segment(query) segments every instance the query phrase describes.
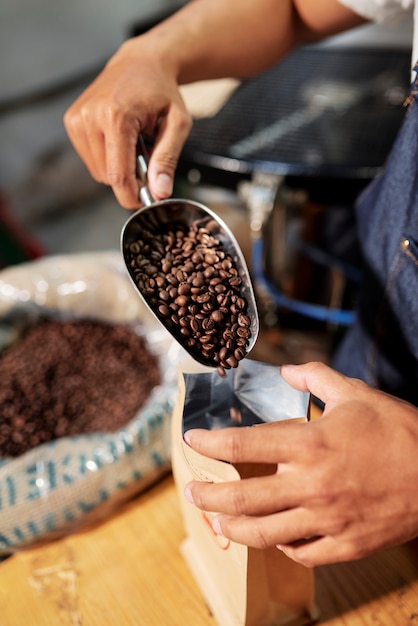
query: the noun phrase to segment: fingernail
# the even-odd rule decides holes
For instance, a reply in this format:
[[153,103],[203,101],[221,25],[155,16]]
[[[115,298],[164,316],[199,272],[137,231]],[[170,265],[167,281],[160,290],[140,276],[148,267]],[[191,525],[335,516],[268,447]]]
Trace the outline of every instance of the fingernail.
[[191,446],[191,443],[190,438],[188,432],[186,432],[185,434],[184,432],[183,439],[187,445]]
[[190,488],[187,484],[184,490],[184,494],[187,501],[192,504],[194,503],[192,493]]
[[214,532],[218,535],[223,535],[219,520],[218,518],[214,518],[213,522],[212,523],[212,528]]
[[163,197],[167,197],[171,195],[172,191],[172,178],[168,174],[162,173],[157,176],[156,182],[156,186],[158,194]]

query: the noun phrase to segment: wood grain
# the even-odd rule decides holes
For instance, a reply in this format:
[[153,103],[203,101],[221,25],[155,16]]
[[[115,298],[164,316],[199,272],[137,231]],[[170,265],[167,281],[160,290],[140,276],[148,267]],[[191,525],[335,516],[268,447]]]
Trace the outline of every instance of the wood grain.
[[[125,506],[113,517],[93,528],[36,548],[16,554],[0,564],[0,626],[136,626],[217,626],[179,550],[184,534],[177,493],[171,475],[167,477]],[[320,623],[329,626],[402,626],[418,624],[418,551],[416,542],[378,553],[372,557],[353,563],[321,567],[315,572],[317,602],[321,616]]]

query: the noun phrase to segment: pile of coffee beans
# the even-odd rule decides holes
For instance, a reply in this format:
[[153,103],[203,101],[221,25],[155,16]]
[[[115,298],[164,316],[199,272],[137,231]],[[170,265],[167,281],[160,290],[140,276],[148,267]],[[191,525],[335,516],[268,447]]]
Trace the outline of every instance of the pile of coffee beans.
[[130,421],[149,397],[152,389],[160,383],[160,371],[157,358],[150,351],[144,339],[128,326],[107,324],[98,321],[84,320],[64,322],[48,318],[27,327],[18,340],[0,353],[0,457],[15,457],[42,443],[62,437],[93,432],[114,432]]
[[190,225],[179,223],[162,223],[153,231],[143,227],[137,240],[130,242],[125,251],[131,275],[148,304],[173,335],[188,351],[194,358],[205,365],[216,367],[220,376],[224,376],[226,369],[235,368],[246,355],[251,333],[251,321],[248,315],[248,302],[242,295],[242,281],[233,258],[225,249],[219,237],[214,234],[219,227],[215,220],[197,220]]

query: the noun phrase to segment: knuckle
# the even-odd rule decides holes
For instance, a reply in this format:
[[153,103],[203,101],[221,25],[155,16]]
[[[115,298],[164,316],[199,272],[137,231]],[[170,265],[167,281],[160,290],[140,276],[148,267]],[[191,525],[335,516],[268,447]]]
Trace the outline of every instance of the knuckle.
[[178,106],[172,108],[170,115],[172,125],[177,134],[184,135],[188,134],[192,127],[193,123],[193,119],[186,107],[182,106],[178,107]]
[[115,136],[129,136],[133,129],[137,134],[139,131],[139,126],[135,119],[137,119],[122,106],[113,101],[105,103],[103,106],[97,105],[92,113],[88,107],[83,113],[86,124],[87,123],[92,123],[93,118],[97,118],[100,127],[106,129]]
[[341,547],[341,559],[344,560],[351,561],[360,559],[368,556],[370,551],[367,544],[362,538],[358,537],[356,538],[350,538],[350,540],[345,542]]
[[228,460],[233,463],[238,462],[242,460],[242,444],[239,429],[231,429],[226,436],[225,444],[225,448],[227,451]]
[[204,491],[201,490],[202,485],[198,484],[191,486],[191,488],[193,500],[194,505],[200,509],[204,509],[205,507]]
[[306,366],[309,371],[310,369],[310,372],[315,373],[319,370],[321,370],[324,368],[324,364],[322,362],[318,361],[310,361]]
[[173,173],[176,168],[177,164],[177,159],[175,155],[169,152],[164,152],[159,154],[159,166],[165,171]]
[[350,554],[350,555],[347,560],[359,560],[369,556],[369,550],[361,543],[362,544],[357,544],[351,547]]
[[248,511],[248,501],[244,491],[241,486],[241,482],[237,480],[237,484],[232,484],[230,491],[230,500],[234,514],[237,515],[245,515]]
[[344,515],[334,515],[332,518],[328,520],[325,530],[326,534],[334,537],[342,535],[347,529],[350,524]]
[[123,187],[126,181],[126,179],[122,172],[112,169],[108,169],[106,175],[106,179],[108,184],[112,187]]
[[315,453],[327,447],[326,442],[325,434],[321,428],[311,428],[307,429],[307,433],[305,438],[303,440],[308,448]]
[[364,392],[365,390],[369,391],[369,387],[365,382],[358,378],[348,378],[347,380],[347,384],[348,384],[352,391],[353,396],[359,392]]
[[111,128],[117,131],[122,127],[123,118],[123,114],[121,110],[113,104],[108,104],[101,112],[101,117],[104,121],[107,127]]
[[68,134],[71,136],[79,131],[79,130],[82,125],[82,121],[77,113],[71,108],[65,112],[63,116],[63,120],[64,126]]
[[[114,190],[118,190],[118,199],[123,201],[130,198],[136,188],[136,179],[133,171],[126,172],[125,170],[112,160],[107,163],[106,176],[106,181]],[[121,192],[123,189],[123,196]]]
[[269,542],[263,528],[257,520],[254,520],[252,527],[252,541],[251,543],[255,548],[263,550],[273,545],[273,542]]
[[328,448],[326,434],[318,424],[316,424],[311,427],[304,429],[304,436],[300,438],[297,447],[300,458],[304,458],[304,463],[314,468],[323,467],[318,463],[324,458],[324,454]]
[[178,129],[182,135],[185,135],[189,133],[192,127],[193,123],[192,118],[188,112],[187,111],[184,115],[180,116],[178,123]]
[[302,549],[300,553],[298,549],[291,558],[295,561],[307,568],[311,569],[319,565],[318,561],[311,555],[309,549]]
[[[311,490],[310,499],[316,506],[321,509],[325,507],[328,509],[331,505],[335,505],[336,501],[338,498],[338,494],[335,493],[335,488],[331,485],[329,480],[321,474],[313,482],[311,486]],[[337,518],[332,522],[336,523]]]
[[78,112],[78,117],[80,121],[86,126],[91,125],[93,120],[96,116],[100,110],[99,108],[92,110],[88,103],[84,103],[80,108]]

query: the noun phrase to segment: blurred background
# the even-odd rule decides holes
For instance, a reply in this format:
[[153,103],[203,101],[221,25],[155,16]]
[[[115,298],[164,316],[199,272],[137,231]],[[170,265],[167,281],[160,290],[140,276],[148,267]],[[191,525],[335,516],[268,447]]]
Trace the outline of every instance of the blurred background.
[[[301,362],[313,359],[328,360],[336,343],[350,323],[360,265],[353,227],[353,202],[358,193],[380,169],[403,117],[402,103],[406,95],[409,79],[412,24],[407,21],[395,27],[368,26],[302,51],[264,76],[236,89],[229,105],[212,117],[197,120],[179,166],[176,193],[197,199],[217,211],[232,228],[255,275],[262,317],[262,332],[254,356],[268,362]],[[73,0],[70,4],[59,0],[1,0],[0,17],[0,268],[46,255],[118,249],[121,228],[130,213],[119,206],[110,190],[92,180],[67,138],[62,121],[65,110],[96,75],[124,40],[147,29],[183,4],[174,0]],[[300,97],[293,92],[308,73],[307,58],[318,67],[317,54],[321,59],[321,74]],[[294,120],[295,111],[303,118],[297,142],[284,123]],[[368,128],[367,113],[378,126],[372,137],[354,134],[353,128]],[[267,129],[276,140],[260,147],[260,131]],[[251,116],[243,130],[235,120]],[[368,89],[353,88],[360,83]]]

